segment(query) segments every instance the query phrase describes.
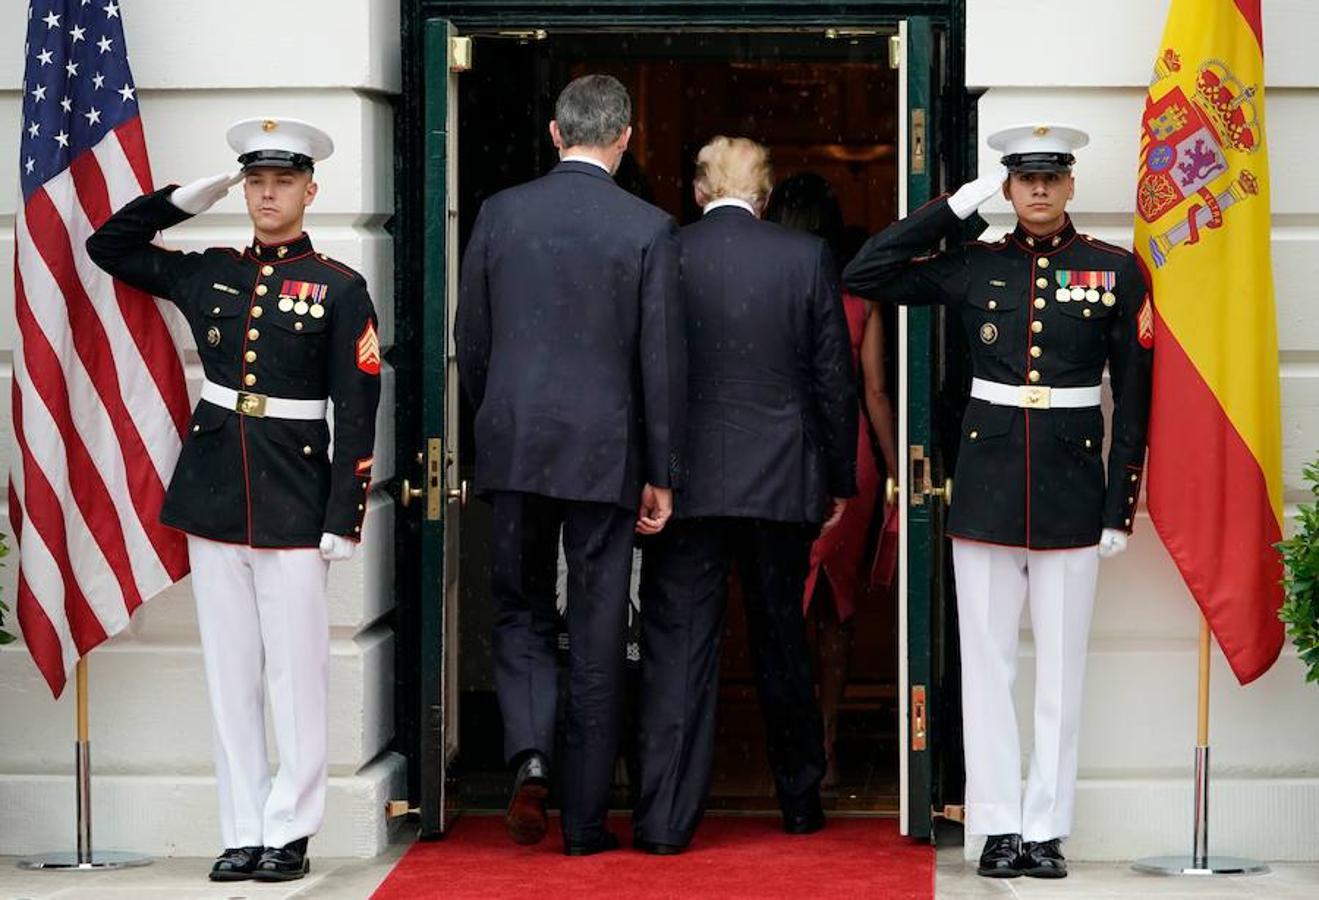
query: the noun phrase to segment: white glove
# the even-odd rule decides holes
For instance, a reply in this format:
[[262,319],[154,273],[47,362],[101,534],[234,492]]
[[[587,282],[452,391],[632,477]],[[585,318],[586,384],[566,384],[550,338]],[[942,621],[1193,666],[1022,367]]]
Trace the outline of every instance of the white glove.
[[169,199],[178,209],[191,215],[197,215],[206,210],[227,195],[229,188],[241,181],[245,175],[242,171],[238,171],[205,177],[189,183],[176,189],[169,195]]
[[1128,537],[1126,533],[1117,529],[1105,528],[1102,532],[1098,550],[1100,558],[1110,558],[1124,551],[1127,547]]
[[356,543],[342,536],[323,532],[319,546],[320,553],[323,559],[329,561],[346,561],[352,557],[356,548]]
[[1001,194],[1002,186],[1008,177],[1008,169],[1000,164],[994,171],[962,186],[948,199],[949,206],[959,219],[965,220],[986,201]]

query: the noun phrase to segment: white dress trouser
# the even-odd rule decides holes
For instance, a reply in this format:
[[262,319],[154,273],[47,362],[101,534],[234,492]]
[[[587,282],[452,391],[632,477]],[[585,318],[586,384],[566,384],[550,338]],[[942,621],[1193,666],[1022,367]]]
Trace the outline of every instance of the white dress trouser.
[[[316,549],[259,549],[188,536],[194,594],[212,711],[215,763],[221,833],[225,847],[280,846],[317,832],[323,819],[327,779],[328,618],[325,599],[328,565]],[[265,698],[268,693],[279,759],[278,773],[271,779],[265,731]]]
[[[966,782],[965,812],[968,832],[980,835],[1019,833],[1025,840],[1039,841],[1068,836],[1072,823],[1084,671],[1099,559],[1096,546],[1059,550],[1031,550],[953,539],[953,549],[959,619]],[[1036,688],[1034,702],[1034,745],[1023,803],[1020,741],[1013,697],[1022,607],[1029,597],[1036,656]]]

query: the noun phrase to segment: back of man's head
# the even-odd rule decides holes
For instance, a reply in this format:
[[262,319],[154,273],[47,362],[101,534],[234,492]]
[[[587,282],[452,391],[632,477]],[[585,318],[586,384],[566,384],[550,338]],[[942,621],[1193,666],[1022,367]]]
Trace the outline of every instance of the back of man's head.
[[564,147],[605,147],[617,140],[630,123],[632,112],[630,97],[622,83],[611,75],[591,74],[576,78],[563,89],[556,100],[555,117]]
[[711,201],[727,198],[741,199],[759,209],[768,198],[772,185],[772,172],[767,148],[748,138],[717,136],[700,149],[697,157],[695,183],[699,202],[703,205]]

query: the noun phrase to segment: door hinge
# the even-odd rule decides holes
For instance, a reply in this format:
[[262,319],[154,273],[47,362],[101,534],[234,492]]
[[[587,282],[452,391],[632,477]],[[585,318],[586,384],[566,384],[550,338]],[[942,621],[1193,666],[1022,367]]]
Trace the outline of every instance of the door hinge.
[[895,34],[890,37],[889,42],[889,64],[891,69],[896,70],[901,69],[902,57],[902,43],[900,35]]
[[927,747],[927,732],[928,728],[926,690],[926,685],[915,684],[911,688],[911,751],[924,751]]
[[470,36],[451,36],[449,40],[449,71],[455,73],[467,72],[472,68],[473,56],[472,40]]

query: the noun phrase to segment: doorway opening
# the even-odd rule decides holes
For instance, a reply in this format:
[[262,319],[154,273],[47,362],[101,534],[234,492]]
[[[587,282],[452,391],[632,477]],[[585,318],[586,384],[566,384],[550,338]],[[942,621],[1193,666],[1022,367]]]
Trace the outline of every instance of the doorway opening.
[[[576,75],[602,71],[619,77],[633,97],[635,135],[618,183],[670,213],[682,226],[699,218],[692,187],[696,151],[715,134],[749,137],[770,147],[776,182],[800,172],[813,171],[833,184],[851,239],[839,253],[850,258],[865,237],[895,219],[898,199],[898,73],[889,64],[889,34],[880,30],[835,38],[815,32],[601,32],[474,36],[473,69],[460,76],[458,92],[458,173],[459,245],[463,247],[481,202],[495,192],[546,173],[558,158],[546,132],[558,90]],[[838,717],[834,752],[838,781],[825,797],[827,809],[896,813],[899,789],[897,577],[860,597],[851,626],[852,652]],[[460,809],[500,808],[506,797],[508,778],[501,755],[502,730],[494,689],[490,637],[494,614],[489,598],[489,509],[476,502],[463,509],[459,654],[460,748],[452,770]],[[721,660],[719,718],[711,808],[776,810],[739,590],[732,584]],[[615,807],[629,807],[635,778],[634,733],[636,668],[629,671],[629,710],[615,783]],[[886,323],[886,383],[895,386],[896,331],[891,318]],[[459,459],[472,461],[470,409],[462,410]],[[829,596],[816,596],[808,621],[815,632],[816,607],[833,605]],[[870,564],[879,537],[875,528],[865,561]]]

